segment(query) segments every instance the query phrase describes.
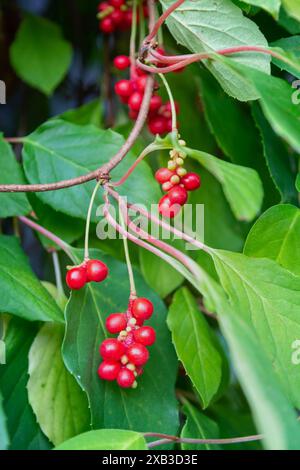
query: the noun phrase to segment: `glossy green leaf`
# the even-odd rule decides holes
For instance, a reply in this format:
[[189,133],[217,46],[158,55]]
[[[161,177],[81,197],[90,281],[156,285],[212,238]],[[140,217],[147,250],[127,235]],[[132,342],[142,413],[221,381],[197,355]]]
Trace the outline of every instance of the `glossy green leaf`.
[[50,448],[50,444],[40,429],[28,400],[28,395],[26,387],[28,379],[28,353],[33,340],[37,331],[37,324],[26,322],[17,318],[12,318],[9,322],[5,337],[6,353],[6,364],[0,366],[0,390],[3,397],[3,405],[7,418],[7,425],[10,441],[10,450],[45,450]]
[[[138,379],[138,387],[134,390],[121,389],[117,384],[100,380],[97,374],[97,370],[101,362],[99,351],[100,344],[107,335],[105,328],[105,319],[110,313],[123,311],[127,309],[129,286],[127,279],[127,269],[125,265],[98,251],[92,251],[91,256],[105,261],[109,267],[110,275],[102,284],[91,283],[79,292],[72,292],[71,298],[66,309],[66,320],[67,326],[63,349],[64,360],[67,367],[75,377],[88,396],[92,417],[92,427],[97,428],[117,428],[139,431],[153,431],[171,433],[176,433],[178,425],[178,411],[174,391],[177,368],[177,362],[165,322],[166,318],[166,310],[162,302],[145,284],[138,273],[135,274],[138,295],[148,297],[154,304],[154,313],[149,323],[157,332],[157,341],[150,349],[150,359],[145,367],[143,375]],[[83,254],[76,252],[79,257]]]
[[31,321],[52,321],[63,322],[63,314],[55,302],[33,273],[26,257],[20,246],[19,241],[15,238],[2,235],[0,238],[0,285],[2,294],[0,300],[0,311],[5,311]]
[[[17,162],[14,154],[10,145],[3,140],[2,134],[0,134],[0,184],[24,184],[24,177],[20,166]],[[3,218],[7,217],[25,215],[30,212],[31,208],[26,195],[21,193],[0,193],[0,217]]]
[[248,236],[244,249],[244,253],[248,256],[258,258],[268,258],[274,260],[282,266],[296,275],[300,276],[300,248],[299,244],[300,236],[300,209],[291,205],[279,205],[271,208],[263,214],[253,226]]
[[72,56],[72,50],[70,44],[63,39],[59,26],[44,18],[35,16],[26,16],[19,29],[10,51],[11,62],[16,72],[20,78],[30,85],[48,95],[51,94],[64,77],[70,65]]
[[67,111],[60,115],[60,118],[64,120],[75,124],[84,125],[92,124],[98,127],[101,127],[103,123],[103,107],[101,102],[98,98],[91,101],[79,107],[80,108],[71,109]]
[[187,148],[186,151],[189,156],[195,159],[217,178],[223,187],[224,193],[237,219],[242,220],[250,221],[259,213],[263,199],[263,189],[261,181],[256,171],[252,169],[232,164],[208,154],[197,150]]
[[300,22],[300,5],[298,1],[299,0],[282,0],[282,3],[285,8],[285,9],[288,14],[289,15],[294,18],[298,21]]
[[7,450],[9,443],[9,439],[7,427],[7,422],[5,412],[3,408],[2,397],[0,394],[0,450]]
[[210,403],[218,393],[222,382],[222,376],[226,368],[226,362],[216,338],[203,316],[193,297],[187,288],[181,288],[174,296],[172,304],[169,311],[168,320],[168,325],[172,334],[172,338],[177,354],[200,397],[204,408],[207,408]]
[[293,173],[291,161],[287,147],[281,139],[276,134],[266,119],[260,107],[257,103],[254,103],[252,109],[254,118],[261,134],[264,151],[264,155],[271,175],[275,185],[280,193],[282,202],[297,202],[297,195],[294,182],[295,176]]
[[268,450],[300,450],[300,426],[295,411],[287,399],[272,370],[272,366],[253,331],[242,317],[239,311],[235,311],[231,305],[227,305],[221,300],[220,313],[220,323],[225,337],[229,345],[230,351],[235,369],[252,411],[258,430],[263,436],[264,447]]
[[57,446],[55,450],[126,450],[146,450],[147,448],[145,440],[143,436],[137,432],[114,429],[101,429],[103,430],[90,431],[72,438],[58,446]]
[[214,260],[221,283],[229,297],[231,306],[255,332],[262,346],[272,363],[274,370],[279,378],[284,389],[292,403],[298,407],[300,403],[300,396],[299,389],[300,383],[299,368],[292,359],[294,351],[293,344],[300,336],[300,321],[299,316],[300,294],[300,277],[297,277],[289,271],[284,269],[272,260],[257,258],[259,259],[250,258],[244,255],[216,250],[213,255]]
[[89,429],[90,420],[90,416],[87,399],[84,393],[80,388],[73,376],[67,370],[63,362],[61,352],[61,347],[64,335],[64,329],[62,325],[57,325],[49,323],[44,325],[37,335],[30,349],[29,356],[29,380],[27,384],[29,400],[41,429],[53,444],[57,445],[72,437]]
[[300,191],[300,174],[298,174],[296,180],[296,188],[299,193]]
[[[242,11],[229,0],[217,0],[213,2],[206,0],[199,2],[187,0],[172,13],[167,20],[167,25],[175,39],[194,53],[208,52],[231,47],[252,44],[252,45],[267,46],[267,42],[255,23],[243,16]],[[257,98],[257,93],[248,80],[240,77],[225,64],[207,61],[205,64],[214,75],[228,94],[243,101]],[[270,61],[268,57],[257,54],[240,54],[234,60],[265,72],[270,73]],[[159,0],[165,9],[172,4],[174,0]]]
[[268,12],[276,19],[278,18],[279,13],[281,5],[281,0],[243,0],[244,2],[254,6],[260,7]]
[[[44,183],[81,176],[98,168],[109,161],[119,150],[124,142],[122,136],[110,130],[101,130],[93,126],[79,126],[60,119],[54,119],[45,123],[25,139],[23,153],[25,173],[30,183]],[[37,193],[38,197],[55,210],[65,213],[71,216],[86,219],[90,198],[96,182],[92,181],[86,184],[52,192]],[[146,162],[141,162],[136,170],[121,187],[120,194],[127,196],[130,202],[145,204],[147,206],[153,202],[157,203],[160,194],[158,185],[154,180],[153,175]],[[130,154],[112,172],[112,178],[117,181],[135,160],[134,155]],[[99,221],[99,214],[96,218],[96,206],[103,203],[101,191],[99,191],[92,217],[93,222]]]
[[[300,35],[280,39],[276,41],[271,44],[272,46],[280,48],[283,52],[286,57],[291,59],[293,62],[297,61],[299,65],[300,53]],[[277,58],[273,58],[273,62],[280,68],[286,70],[293,75],[300,78],[300,73],[298,68],[293,67],[293,65],[279,60]]]
[[[192,405],[187,401],[185,399],[183,410],[183,412],[186,416],[186,422],[183,427],[181,434],[181,438],[202,439],[219,439],[219,429],[217,423],[198,410]],[[193,444],[181,443],[181,450],[218,450],[221,448],[217,445],[205,444]]]

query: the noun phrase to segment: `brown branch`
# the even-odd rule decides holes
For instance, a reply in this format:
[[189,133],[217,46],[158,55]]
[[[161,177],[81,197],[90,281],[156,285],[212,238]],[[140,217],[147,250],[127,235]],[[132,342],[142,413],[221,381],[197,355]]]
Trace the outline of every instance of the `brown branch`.
[[152,448],[155,447],[172,442],[181,443],[200,445],[210,444],[211,445],[227,445],[239,443],[245,443],[250,442],[259,441],[263,439],[263,435],[256,435],[241,437],[234,438],[216,439],[203,439],[183,438],[175,436],[158,433],[144,433],[144,437],[157,437],[162,438],[156,441],[148,443],[148,448]]

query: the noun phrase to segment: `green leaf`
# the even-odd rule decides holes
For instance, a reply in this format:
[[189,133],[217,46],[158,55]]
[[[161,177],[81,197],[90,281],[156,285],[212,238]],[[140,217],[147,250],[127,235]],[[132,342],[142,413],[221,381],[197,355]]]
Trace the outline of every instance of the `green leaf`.
[[299,22],[295,19],[289,16],[284,8],[281,8],[279,18],[279,24],[283,26],[290,34],[299,34],[300,32],[300,22]]
[[37,325],[17,318],[11,318],[8,324],[7,332],[5,337],[6,353],[6,364],[0,366],[0,388],[3,399],[3,405],[7,418],[7,427],[10,439],[10,450],[41,450],[50,448],[50,444],[39,428],[28,400],[28,395],[26,387],[28,379],[28,353],[33,340],[37,331]]
[[[267,47],[267,42],[255,23],[243,16],[240,9],[228,0],[217,0],[213,2],[206,0],[199,2],[187,0],[172,13],[167,20],[167,25],[175,39],[194,53],[208,52],[231,47],[251,44]],[[213,74],[228,94],[243,101],[257,98],[257,94],[247,79],[243,79],[225,64],[210,61],[206,61],[205,65]],[[263,71],[270,74],[270,58],[259,54],[240,54],[233,60]],[[159,0],[165,9],[172,4],[174,0]]]
[[[11,147],[8,143],[4,141],[2,134],[0,134],[0,172],[1,176],[0,178],[1,184],[24,184],[24,179],[20,166],[17,162]],[[28,214],[32,210],[25,194],[19,193],[0,193],[0,217],[3,218]]]
[[292,170],[292,166],[290,160],[290,156],[287,148],[283,141],[277,136],[263,114],[260,107],[257,103],[253,103],[252,109],[254,118],[260,131],[264,149],[264,154],[269,170],[271,176],[277,188],[281,195],[281,202],[297,202],[297,194],[294,183],[295,177]]
[[5,413],[3,408],[2,397],[0,394],[0,450],[7,450],[9,443],[9,439],[7,427],[7,421]]
[[299,244],[300,234],[300,209],[291,205],[278,205],[271,208],[263,214],[253,226],[248,236],[244,249],[244,253],[248,256],[258,258],[266,258],[274,260],[282,266],[290,271],[294,274],[300,276],[300,248]]
[[296,180],[296,188],[299,193],[300,191],[300,174],[298,174]]
[[259,213],[263,199],[263,189],[261,181],[256,171],[252,169],[236,165],[230,163],[203,152],[186,148],[186,151],[189,156],[195,159],[216,177],[221,184],[231,208],[237,219],[242,220],[251,221]]
[[75,437],[67,441],[55,448],[55,450],[146,450],[147,448],[145,440],[143,436],[137,432],[114,429],[101,429],[103,430],[90,431]]
[[291,64],[281,61],[274,57],[272,60],[278,67],[287,71],[296,77],[300,78],[299,64],[300,54],[300,35],[280,39],[272,43],[271,45],[278,48],[282,49],[285,56],[292,61],[298,62],[298,67],[296,68],[291,65]]
[[62,38],[62,34],[59,26],[41,17],[27,16],[21,24],[10,50],[11,62],[16,72],[20,78],[30,85],[48,95],[50,95],[64,77],[71,63],[72,53],[71,45]]
[[170,308],[167,323],[172,334],[172,338],[177,354],[193,384],[200,396],[204,408],[207,408],[210,403],[219,392],[222,380],[222,376],[226,368],[226,362],[216,338],[203,316],[192,295],[186,288],[181,288],[174,296],[172,304]]
[[27,259],[20,246],[19,242],[16,238],[2,235],[0,237],[0,287],[2,293],[0,299],[0,311],[8,312],[28,320],[35,321],[52,321],[63,322],[63,313],[33,273],[30,267]]
[[[101,259],[108,264],[110,276],[101,285],[93,283],[89,284],[79,292],[72,292],[71,298],[66,309],[66,320],[67,326],[63,349],[64,360],[67,367],[75,377],[88,396],[92,417],[92,427],[97,428],[118,428],[140,431],[154,431],[173,434],[177,432],[178,424],[178,411],[174,391],[177,368],[177,362],[165,322],[166,318],[166,310],[162,302],[145,284],[138,273],[134,273],[138,295],[148,297],[154,304],[154,313],[149,323],[157,332],[157,340],[150,350],[150,358],[144,370],[143,375],[139,377],[137,389],[123,390],[116,384],[100,380],[97,374],[97,370],[101,362],[99,351],[99,346],[107,335],[105,328],[105,319],[110,313],[123,311],[127,309],[129,286],[127,279],[127,269],[125,265],[108,256],[104,256],[101,252],[93,250],[91,254],[92,258]],[[82,253],[76,250],[76,257],[82,257]]]
[[[110,130],[100,130],[93,126],[79,126],[60,119],[54,119],[45,123],[29,136],[24,139],[23,159],[26,176],[31,183],[46,183],[81,176],[98,168],[109,161],[119,150],[124,142],[124,137]],[[55,210],[65,213],[71,216],[86,219],[87,210],[95,182],[92,181],[83,185],[73,187],[58,191],[41,193],[37,193],[38,197]],[[127,196],[129,201],[144,204],[148,207],[151,203],[158,200],[160,196],[159,188],[147,163],[141,162],[136,170],[121,187],[120,194]],[[111,173],[113,180],[118,180],[134,162],[136,158],[133,154],[129,154]],[[94,207],[103,202],[100,191]],[[93,222],[99,222],[94,210],[92,216]]]
[[267,75],[254,69],[236,64],[232,60],[223,57],[221,60],[231,64],[232,67],[242,75],[252,80],[252,82],[260,96],[260,102],[265,115],[275,132],[284,139],[298,152],[300,152],[300,107],[293,102],[293,88],[285,81],[279,78]]
[[[223,152],[233,163],[249,167],[255,169],[259,174],[262,180],[265,191],[265,200],[264,202],[267,207],[278,201],[278,193],[270,176],[269,171],[263,157],[263,149],[260,136],[257,128],[248,108],[243,104],[228,96],[211,76],[208,72],[203,69],[200,72],[199,88],[204,107],[205,116],[209,126]],[[252,158],[255,154],[256,158]]]
[[[185,399],[184,403],[183,412],[187,418],[186,422],[183,427],[181,434],[181,438],[204,439],[219,439],[219,429],[217,424],[213,420],[209,418],[203,413],[199,411],[192,405],[187,401]],[[193,444],[181,443],[181,450],[218,450],[221,448],[217,445],[205,444]]]
[[266,356],[252,329],[247,324],[238,311],[234,311],[232,307],[221,301],[219,318],[224,335],[229,345],[232,358],[236,373],[252,410],[255,421],[259,432],[263,434],[263,440],[265,449],[272,450],[299,450],[300,434],[300,429],[296,414],[291,405],[286,398],[273,372],[271,363]]
[[60,119],[76,124],[81,125],[85,125],[92,124],[98,127],[102,127],[103,121],[103,107],[101,102],[98,98],[91,101],[77,108],[69,110],[60,115]]
[[64,327],[61,325],[49,324],[44,325],[40,330],[35,339],[30,349],[29,356],[29,380],[27,384],[29,400],[41,429],[51,442],[57,445],[74,436],[84,431],[89,429],[90,417],[87,400],[85,395],[75,380],[65,367],[61,355],[61,349],[64,333]]
[[245,3],[256,6],[260,7],[268,12],[276,19],[278,19],[280,9],[281,5],[281,0],[243,0]]
[[159,294],[161,298],[164,298],[172,292],[181,285],[184,279],[183,275],[177,271],[166,262],[157,257],[157,256],[146,250],[140,250],[139,254],[140,256],[141,271],[147,283]]
[[230,300],[230,305],[247,324],[254,329],[262,346],[272,363],[274,369],[291,401],[297,408],[300,404],[299,383],[300,378],[298,368],[292,360],[294,342],[300,338],[300,321],[299,316],[300,294],[300,278],[279,266],[274,260],[250,258],[244,255],[217,250],[212,254],[222,285]]
[[286,12],[293,18],[300,22],[300,5],[298,1],[299,0],[282,0],[282,3],[285,8]]

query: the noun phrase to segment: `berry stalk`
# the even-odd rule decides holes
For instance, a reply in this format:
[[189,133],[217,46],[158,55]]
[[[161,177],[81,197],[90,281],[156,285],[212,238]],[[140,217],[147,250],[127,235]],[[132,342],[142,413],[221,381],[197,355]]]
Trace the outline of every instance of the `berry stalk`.
[[85,237],[84,256],[84,260],[87,261],[89,260],[89,233],[91,217],[92,210],[95,198],[99,188],[103,181],[99,180],[96,185],[93,191],[90,201],[87,216],[86,222]]

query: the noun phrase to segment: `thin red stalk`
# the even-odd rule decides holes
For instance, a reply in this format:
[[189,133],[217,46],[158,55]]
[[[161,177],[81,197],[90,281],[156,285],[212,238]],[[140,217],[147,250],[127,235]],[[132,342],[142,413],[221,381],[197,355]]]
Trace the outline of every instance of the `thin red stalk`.
[[23,138],[21,137],[8,137],[4,138],[5,141],[11,143],[21,143],[23,142]]
[[156,22],[148,36],[146,38],[144,43],[148,43],[154,39],[157,34],[158,31],[162,25],[171,13],[182,4],[186,0],[178,0],[168,8],[159,18]]
[[177,249],[172,247],[166,243],[153,237],[143,230],[135,225],[133,221],[129,218],[127,208],[124,203],[122,205],[122,198],[119,196],[118,200],[123,213],[125,218],[126,224],[136,235],[141,236],[146,240],[150,242],[150,243],[179,261],[194,275],[198,275],[194,271],[190,259]]
[[71,253],[68,246],[64,241],[54,234],[40,225],[28,218],[24,216],[19,216],[19,220],[34,230],[38,232],[47,238],[52,241],[59,247],[73,260],[74,258]]
[[[168,231],[174,234],[178,237],[186,241],[187,242],[192,244],[199,249],[208,252],[206,245],[196,240],[187,234],[179,230],[157,217],[140,207],[136,205],[132,204],[128,204],[128,207],[138,212],[144,216],[148,219],[159,225]],[[119,200],[119,194],[115,191],[109,187],[107,189],[110,194],[117,200]]]

